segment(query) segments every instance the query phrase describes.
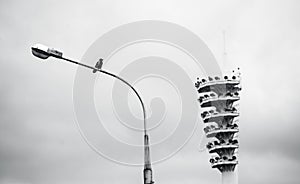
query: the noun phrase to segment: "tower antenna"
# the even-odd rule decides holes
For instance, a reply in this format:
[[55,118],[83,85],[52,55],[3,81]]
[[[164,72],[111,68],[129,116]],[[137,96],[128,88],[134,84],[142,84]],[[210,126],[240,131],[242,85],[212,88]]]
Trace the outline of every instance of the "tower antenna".
[[222,61],[223,65],[222,68],[224,68],[226,66],[227,62],[227,58],[226,43],[226,31],[224,30],[222,31],[223,35],[223,63]]
[[226,50],[226,32],[227,31],[223,30],[223,55],[226,56],[227,55]]

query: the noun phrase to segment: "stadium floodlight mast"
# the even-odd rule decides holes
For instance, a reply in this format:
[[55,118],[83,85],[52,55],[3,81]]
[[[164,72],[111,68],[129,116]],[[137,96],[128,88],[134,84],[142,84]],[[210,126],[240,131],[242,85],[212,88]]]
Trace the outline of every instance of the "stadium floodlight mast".
[[103,61],[101,57],[94,67],[75,61],[64,57],[62,52],[52,48],[50,48],[41,44],[35,44],[35,45],[31,47],[32,54],[37,57],[41,59],[46,59],[50,57],[54,57],[55,58],[64,60],[72,63],[92,70],[93,73],[100,72],[115,78],[121,81],[131,88],[134,92],[138,98],[142,107],[143,114],[144,132],[144,169],[143,173],[144,177],[144,184],[152,184],[154,183],[152,179],[152,171],[150,159],[149,137],[147,132],[146,121],[146,115],[145,106],[141,97],[135,88],[129,83],[124,79],[110,72],[106,71],[102,69]]

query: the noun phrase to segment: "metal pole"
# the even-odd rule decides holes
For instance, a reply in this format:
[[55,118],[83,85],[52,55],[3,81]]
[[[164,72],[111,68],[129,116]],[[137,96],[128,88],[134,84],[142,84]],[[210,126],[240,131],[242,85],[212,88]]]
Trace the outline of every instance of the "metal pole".
[[100,72],[115,78],[121,81],[131,88],[134,92],[138,98],[142,107],[143,114],[144,132],[144,173],[143,171],[144,177],[144,184],[152,184],[154,183],[152,179],[152,171],[150,159],[150,154],[149,137],[147,133],[146,120],[146,113],[145,106],[143,102],[141,97],[135,88],[129,83],[124,79],[114,74],[107,71],[90,66],[79,62],[75,61],[62,57],[57,57],[58,59],[62,59],[64,60],[72,63],[81,66]]

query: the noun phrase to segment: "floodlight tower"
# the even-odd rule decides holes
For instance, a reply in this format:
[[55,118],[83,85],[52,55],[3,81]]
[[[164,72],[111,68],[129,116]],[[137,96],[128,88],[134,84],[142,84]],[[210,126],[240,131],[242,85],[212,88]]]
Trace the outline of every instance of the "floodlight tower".
[[202,111],[201,116],[205,125],[204,131],[207,138],[212,139],[207,145],[208,152],[213,156],[209,161],[210,161],[212,168],[217,168],[222,174],[222,184],[237,184],[237,176],[235,172],[235,168],[238,163],[237,156],[237,150],[239,146],[237,136],[239,131],[238,126],[238,120],[239,114],[238,110],[239,92],[241,90],[240,81],[240,72],[234,74],[230,77],[226,76],[222,79],[219,77],[204,79],[200,80],[198,77],[195,86],[199,94],[199,100]]

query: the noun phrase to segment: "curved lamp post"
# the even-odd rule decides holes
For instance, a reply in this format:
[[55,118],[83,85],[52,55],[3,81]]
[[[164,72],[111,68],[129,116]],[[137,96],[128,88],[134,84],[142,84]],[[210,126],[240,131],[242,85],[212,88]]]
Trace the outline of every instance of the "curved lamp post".
[[101,57],[94,67],[63,57],[63,53],[59,51],[52,48],[50,48],[41,44],[37,44],[35,45],[31,47],[32,53],[35,56],[41,59],[46,59],[49,57],[53,57],[67,61],[77,65],[85,67],[92,70],[93,73],[100,72],[115,78],[121,81],[131,88],[134,92],[138,98],[142,107],[143,114],[144,132],[144,169],[143,173],[144,177],[144,184],[152,184],[154,183],[152,179],[152,171],[150,158],[149,137],[147,133],[146,120],[146,115],[145,106],[140,95],[134,87],[124,79],[114,74],[107,71],[101,69],[103,63],[103,59]]

